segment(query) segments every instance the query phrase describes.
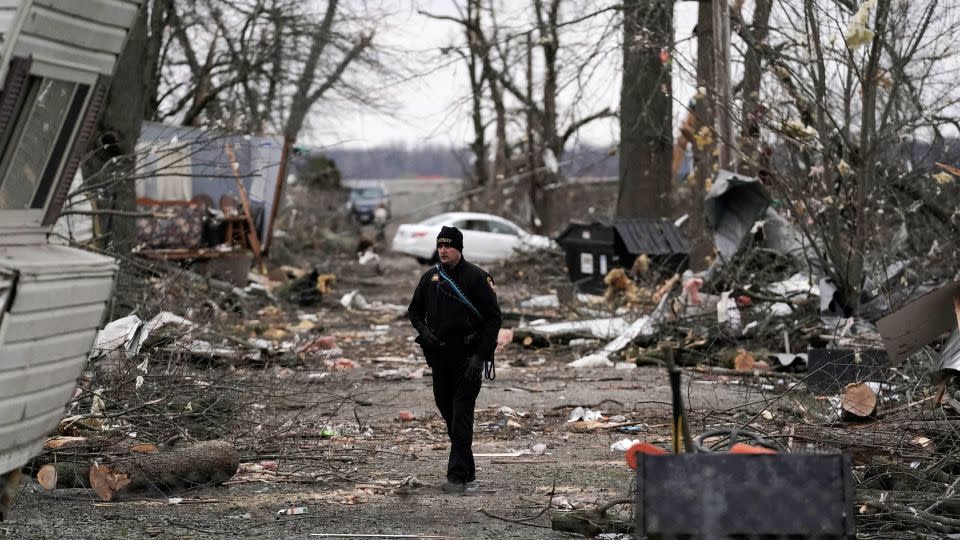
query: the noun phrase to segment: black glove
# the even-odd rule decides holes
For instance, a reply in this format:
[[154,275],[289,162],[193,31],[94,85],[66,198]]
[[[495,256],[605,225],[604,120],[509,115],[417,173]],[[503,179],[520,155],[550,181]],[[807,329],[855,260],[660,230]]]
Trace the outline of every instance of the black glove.
[[420,333],[421,341],[420,340],[421,345],[433,347],[438,347],[444,345],[437,337],[428,326],[424,326]]
[[469,364],[463,377],[469,381],[476,382],[480,380],[483,372],[484,362],[479,355],[475,354],[470,357]]

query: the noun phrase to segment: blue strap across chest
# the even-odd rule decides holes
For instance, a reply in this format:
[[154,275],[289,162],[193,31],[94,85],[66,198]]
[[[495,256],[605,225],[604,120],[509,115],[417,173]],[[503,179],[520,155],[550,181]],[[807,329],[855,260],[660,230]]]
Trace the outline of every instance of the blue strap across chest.
[[438,274],[450,287],[455,294],[458,300],[459,300],[467,307],[482,321],[483,318],[479,311],[469,300],[460,289],[450,276],[445,273],[441,265],[437,263],[436,267]]

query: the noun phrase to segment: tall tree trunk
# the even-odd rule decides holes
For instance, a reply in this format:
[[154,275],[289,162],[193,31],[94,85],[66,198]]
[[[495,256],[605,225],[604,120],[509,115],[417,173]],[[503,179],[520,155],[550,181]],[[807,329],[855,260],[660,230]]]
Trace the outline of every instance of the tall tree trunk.
[[489,181],[488,149],[485,134],[485,127],[483,117],[483,85],[484,81],[483,62],[480,41],[474,33],[476,29],[480,29],[480,9],[479,0],[468,0],[467,5],[467,19],[468,23],[464,28],[466,33],[468,48],[467,60],[471,91],[472,123],[474,134],[474,139],[470,146],[474,156],[473,173],[474,185],[481,186]]
[[760,121],[764,114],[760,99],[762,75],[762,49],[769,31],[768,24],[772,6],[772,0],[757,0],[754,10],[752,23],[749,30],[750,39],[746,41],[747,48],[744,58],[744,73],[741,86],[741,92],[743,106],[741,120],[740,146],[743,157],[738,170],[748,175],[759,174],[762,170],[760,140]]
[[877,204],[876,187],[875,183],[877,156],[874,155],[876,142],[876,115],[878,76],[880,68],[880,58],[886,35],[886,24],[891,0],[878,0],[875,22],[875,34],[871,44],[871,50],[861,80],[863,102],[859,143],[860,159],[853,162],[856,183],[855,234],[847,252],[845,284],[849,290],[848,303],[851,309],[855,311],[859,308],[860,295],[863,286],[866,243],[871,236],[876,209],[870,207]]
[[616,213],[620,217],[650,216],[670,216],[672,129],[672,92],[670,63],[661,60],[661,51],[671,51],[673,39],[673,0],[626,0],[624,4],[623,77],[620,108],[621,137],[619,167],[620,186]]
[[[558,23],[560,0],[551,0],[545,11],[541,0],[536,0],[534,4],[539,32],[539,39],[544,61],[544,76],[542,93],[543,103],[543,111],[540,128],[544,148],[549,149],[557,160],[561,159],[564,151],[563,144],[558,128],[557,95],[559,91],[557,59],[559,47]],[[553,181],[554,173],[550,171],[543,171],[535,175],[531,196],[534,218],[533,229],[540,232],[542,223],[538,216],[544,213],[543,185]]]
[[736,170],[735,163],[735,146],[732,116],[733,103],[730,68],[730,27],[729,14],[730,8],[728,0],[713,0],[713,40],[715,60],[714,65],[714,98],[713,105],[715,118],[716,132],[719,136],[719,160],[721,168]]
[[[691,186],[691,212],[690,235],[692,241],[691,252],[691,267],[694,271],[705,269],[708,265],[707,258],[713,255],[714,242],[706,226],[704,203],[707,184],[714,175],[716,136],[693,138],[694,171]],[[713,47],[713,29],[712,6],[707,2],[700,2],[698,6],[697,39],[697,86],[706,90],[698,94],[693,110],[697,123],[697,129],[706,131],[703,135],[714,132],[715,119],[713,103],[714,60]]]
[[143,115],[145,119],[155,120],[159,104],[159,85],[162,48],[168,16],[168,10],[172,9],[172,0],[152,0],[149,16],[149,35],[146,40],[143,67],[143,84],[146,90],[146,95],[144,99],[144,111]]
[[[95,202],[98,209],[117,210],[125,212],[133,212],[135,208],[135,186],[132,178],[136,164],[136,146],[140,133],[145,107],[145,97],[152,91],[145,88],[144,71],[145,59],[148,46],[147,19],[147,7],[144,3],[131,29],[126,45],[118,60],[104,109],[91,140],[92,156],[83,163],[83,175],[88,180],[95,176],[98,184],[109,180],[109,184],[101,191]],[[117,215],[101,215],[96,217],[96,229],[102,237],[104,246],[118,252],[127,252],[135,246],[136,237],[135,220],[129,217]]]

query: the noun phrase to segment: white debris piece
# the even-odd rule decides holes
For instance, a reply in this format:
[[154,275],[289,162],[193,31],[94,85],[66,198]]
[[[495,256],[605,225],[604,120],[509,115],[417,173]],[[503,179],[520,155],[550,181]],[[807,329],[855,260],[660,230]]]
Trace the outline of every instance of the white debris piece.
[[610,361],[606,355],[598,353],[585,356],[567,364],[567,366],[576,368],[614,367],[614,363]]
[[778,362],[784,367],[789,366],[793,364],[798,361],[805,365],[807,362],[807,353],[801,353],[797,354],[789,353],[776,353],[775,356]]
[[139,351],[146,340],[153,334],[161,330],[169,330],[171,329],[184,334],[197,329],[198,325],[182,317],[167,311],[163,311],[148,321],[140,330],[134,351]]
[[803,273],[797,273],[785,280],[769,284],[766,288],[771,293],[781,296],[795,296],[799,295],[808,296],[820,296],[820,288],[809,276]]
[[538,321],[529,322],[527,326],[536,326],[536,333],[545,337],[566,333],[587,332],[599,339],[613,339],[629,329],[629,325],[625,319],[621,317],[602,319],[594,319],[544,324],[534,324]]
[[578,406],[571,413],[568,419],[568,423],[580,421],[593,421],[602,419],[602,411],[596,411]]
[[186,334],[197,329],[198,325],[186,319],[171,312],[165,311],[160,313],[145,323],[137,316],[133,315],[113,321],[106,326],[98,335],[91,353],[91,358],[95,358],[107,351],[124,349],[128,354],[135,354],[140,351],[144,344],[151,335],[163,330],[172,330],[178,333]]
[[343,295],[339,303],[348,310],[357,309],[363,310],[368,307],[368,303],[364,297],[360,294],[358,290],[353,290]]
[[732,329],[739,330],[742,322],[740,313],[734,298],[731,298],[732,291],[726,291],[721,294],[720,300],[717,304],[717,317],[718,323],[722,325],[727,324]]
[[789,304],[782,302],[777,302],[770,305],[769,308],[772,315],[784,317],[789,316],[793,314],[793,309]]
[[115,350],[122,348],[126,348],[127,344],[132,342],[133,337],[139,329],[143,322],[137,315],[131,315],[116,320],[109,323],[98,333],[91,354],[91,358],[96,358],[106,351]]
[[555,294],[549,294],[545,295],[537,295],[525,300],[521,301],[519,305],[522,308],[559,308],[560,304],[559,297]]
[[376,253],[375,253],[372,248],[359,253],[358,256],[358,261],[360,265],[365,265],[372,262],[375,263],[380,263],[380,256]]
[[640,443],[640,440],[624,438],[610,445],[610,451],[624,452],[634,445]]

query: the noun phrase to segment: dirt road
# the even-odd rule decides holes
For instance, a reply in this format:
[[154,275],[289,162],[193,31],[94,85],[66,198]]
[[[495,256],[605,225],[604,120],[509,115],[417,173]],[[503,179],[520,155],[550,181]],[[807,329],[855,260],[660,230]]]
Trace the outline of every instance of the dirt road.
[[[0,525],[0,536],[27,538],[105,538],[308,537],[311,533],[441,535],[459,538],[561,538],[567,536],[550,530],[548,515],[522,524],[490,518],[484,512],[514,519],[538,514],[551,500],[554,507],[581,507],[628,494],[632,478],[621,452],[610,451],[610,444],[626,437],[665,444],[669,433],[670,393],[662,368],[576,370],[565,365],[575,354],[569,347],[530,350],[511,344],[498,359],[497,380],[486,383],[479,397],[474,451],[477,455],[478,479],[466,496],[444,496],[437,489],[444,479],[447,445],[443,424],[432,403],[429,370],[424,378],[417,368],[426,367],[411,340],[414,333],[403,316],[377,328],[367,314],[346,312],[332,301],[318,312],[346,356],[359,364],[356,369],[320,376],[312,366],[295,367],[286,375],[331,395],[349,396],[351,400],[306,407],[297,413],[323,420],[322,426],[289,442],[284,448],[295,448],[297,458],[245,456],[241,472],[228,485],[198,489],[177,496],[184,500],[176,504],[156,493],[101,504],[90,490],[61,490],[46,494],[33,481],[23,486],[10,521]],[[368,300],[404,303],[422,269],[409,259],[387,256],[385,276],[342,276],[340,288],[359,287]],[[686,396],[699,413],[744,403],[750,396],[714,382],[688,380]],[[621,415],[637,426],[631,434],[608,428],[591,430],[573,429],[566,419],[576,405],[603,412],[607,417]],[[518,291],[504,278],[499,284],[505,302]],[[304,515],[277,516],[279,509],[305,507]],[[400,421],[400,411],[412,412],[414,420]],[[531,453],[535,445],[546,445],[543,454]]]

